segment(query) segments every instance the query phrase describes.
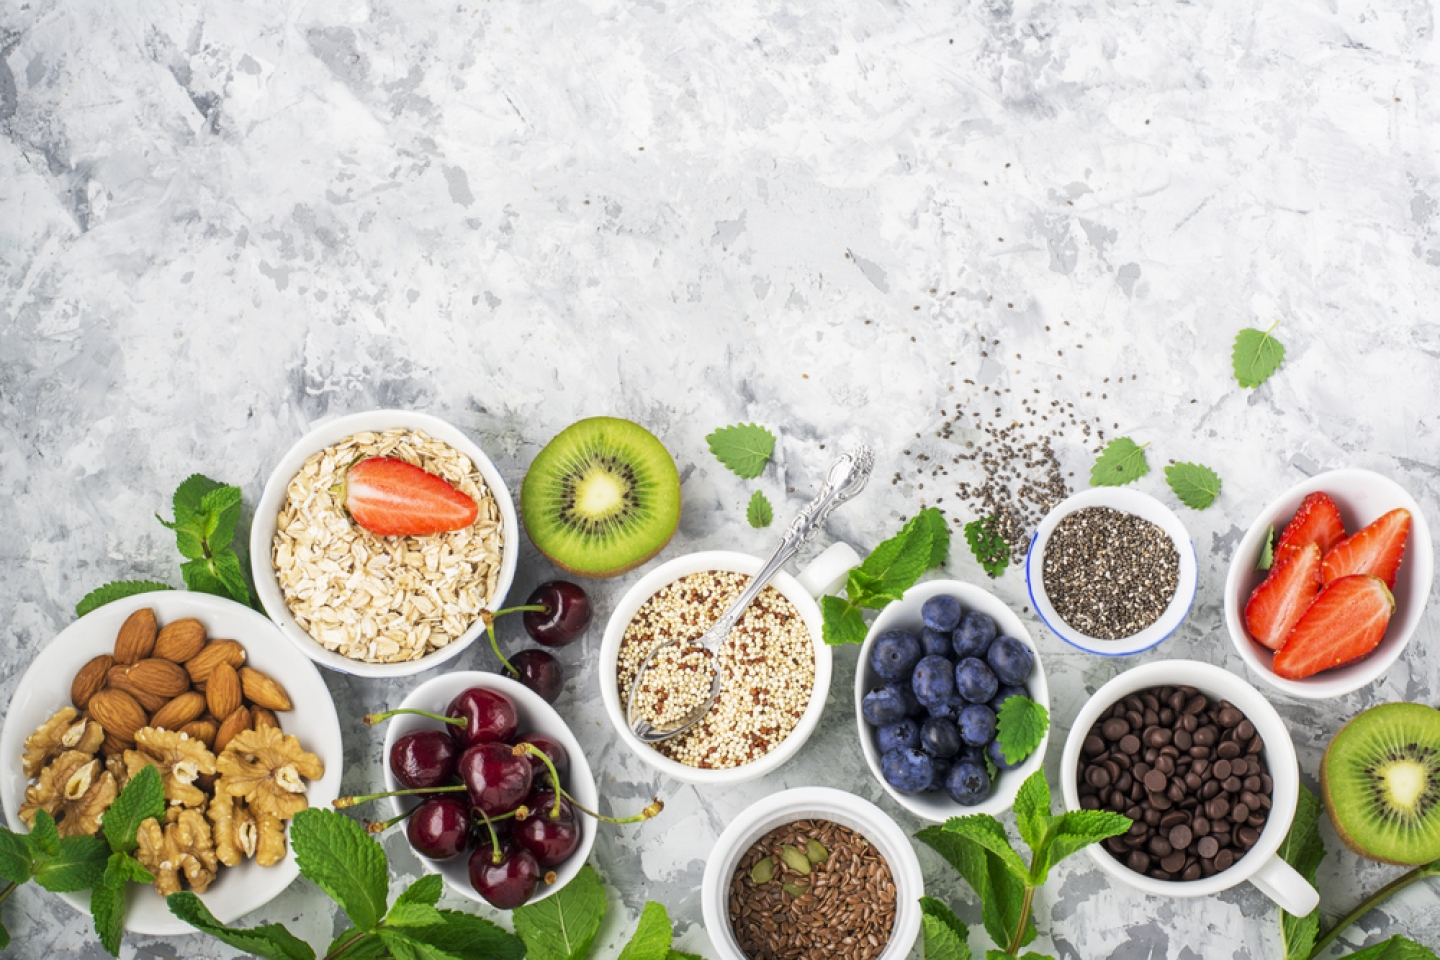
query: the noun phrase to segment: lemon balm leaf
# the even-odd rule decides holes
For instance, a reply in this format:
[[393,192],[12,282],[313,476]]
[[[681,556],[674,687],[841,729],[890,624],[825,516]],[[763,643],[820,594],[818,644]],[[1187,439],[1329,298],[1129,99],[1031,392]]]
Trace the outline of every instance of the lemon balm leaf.
[[1285,350],[1283,344],[1271,335],[1278,321],[1266,331],[1251,328],[1242,329],[1236,336],[1232,353],[1232,364],[1235,377],[1240,386],[1247,388],[1256,388],[1270,377],[1284,360]]
[[1180,501],[1193,509],[1204,509],[1213,503],[1220,493],[1221,480],[1215,472],[1204,465],[1192,463],[1178,463],[1165,467],[1165,474],[1167,483]]
[[770,503],[761,491],[756,490],[753,494],[748,506],[746,516],[750,525],[755,528],[761,528],[768,527],[773,520],[773,511]]
[[744,479],[754,479],[760,475],[772,454],[776,440],[775,436],[766,428],[753,424],[736,424],[718,429],[706,438],[710,450],[723,465]]
[[1121,437],[1110,441],[1092,468],[1090,476],[1091,486],[1119,486],[1133,482],[1150,471],[1143,451],[1148,444],[1138,445],[1129,437]]
[[1010,554],[1009,545],[993,529],[995,517],[985,517],[968,522],[964,528],[965,539],[978,563],[992,579],[1001,576],[1008,566]]
[[1049,714],[1043,706],[1025,696],[1010,696],[1002,704],[997,721],[997,740],[1007,763],[1013,764],[1021,762],[1032,754],[1043,739],[1049,727]]

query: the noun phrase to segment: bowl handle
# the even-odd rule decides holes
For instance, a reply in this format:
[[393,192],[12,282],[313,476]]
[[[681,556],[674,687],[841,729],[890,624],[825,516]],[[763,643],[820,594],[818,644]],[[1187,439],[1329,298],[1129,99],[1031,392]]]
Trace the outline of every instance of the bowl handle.
[[861,563],[861,559],[854,549],[844,542],[836,542],[823,551],[801,570],[797,576],[797,580],[810,595],[817,598],[836,589],[841,585],[849,571]]
[[1316,889],[1277,854],[1263,864],[1249,879],[1263,893],[1287,912],[1298,917],[1304,917],[1316,909],[1319,901],[1319,895]]

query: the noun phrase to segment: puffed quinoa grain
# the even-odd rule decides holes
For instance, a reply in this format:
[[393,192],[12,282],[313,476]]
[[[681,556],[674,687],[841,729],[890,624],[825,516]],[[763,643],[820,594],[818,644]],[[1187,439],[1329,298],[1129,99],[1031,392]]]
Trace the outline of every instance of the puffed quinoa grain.
[[[718,652],[718,668],[722,674],[721,696],[706,717],[685,733],[654,745],[662,754],[683,764],[702,769],[727,769],[744,765],[767,754],[791,733],[808,706],[815,679],[815,660],[812,636],[798,610],[771,585],[751,604]],[[686,576],[664,587],[642,605],[624,632],[618,657],[617,683],[622,704],[628,701],[630,687],[640,663],[655,648],[673,639],[698,639],[749,582],[749,575],[713,570]],[[669,678],[646,676],[647,687],[636,699],[663,714],[673,711],[682,716],[691,709],[682,702],[688,696],[702,700],[708,696],[711,673],[699,662],[709,654],[688,652],[675,659]]]

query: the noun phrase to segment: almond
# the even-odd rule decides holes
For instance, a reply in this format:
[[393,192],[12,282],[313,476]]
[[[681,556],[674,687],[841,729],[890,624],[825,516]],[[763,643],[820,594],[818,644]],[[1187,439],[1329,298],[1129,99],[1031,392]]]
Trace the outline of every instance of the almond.
[[133,743],[136,731],[147,725],[148,721],[145,711],[134,697],[122,690],[112,688],[98,692],[90,698],[87,708],[94,720],[111,736],[118,740]]
[[155,693],[132,683],[129,678],[130,666],[117,664],[108,671],[107,678],[110,688],[123,691],[135,699],[148,713],[157,710],[172,698]]
[[205,645],[206,636],[205,627],[195,618],[183,618],[167,624],[159,631],[151,656],[181,664],[197,656]]
[[253,712],[253,728],[257,731],[267,727],[271,727],[283,731],[281,726],[275,713],[262,707],[256,707]]
[[100,655],[87,662],[76,675],[72,683],[71,692],[72,702],[77,709],[82,710],[86,708],[91,697],[108,686],[108,672],[115,662],[110,655]]
[[192,739],[198,740],[204,743],[208,748],[212,747],[215,741],[219,726],[216,722],[206,719],[198,719],[190,722],[181,727],[179,732],[185,734]]
[[124,751],[134,747],[134,743],[120,739],[111,734],[107,733],[101,745],[100,752],[107,758],[113,756],[122,755]]
[[293,707],[290,699],[282,686],[266,674],[249,667],[242,667],[239,671],[239,678],[242,686],[244,697],[256,706],[277,711],[290,711]]
[[177,731],[186,724],[198,718],[204,713],[206,704],[204,696],[193,692],[187,692],[169,701],[150,718],[150,726]]
[[208,681],[210,674],[218,663],[224,662],[237,669],[246,662],[246,654],[243,646],[234,640],[223,639],[210,641],[197,655],[185,663],[185,668],[194,683],[204,683]]
[[132,685],[149,693],[153,693],[168,698],[177,697],[190,689],[190,679],[183,667],[167,659],[155,658],[147,658],[129,667],[127,681]]
[[157,638],[157,623],[153,608],[142,608],[132,613],[123,623],[117,636],[114,651],[114,659],[120,664],[132,664],[151,655]]
[[212,751],[218,755],[226,746],[232,738],[242,732],[251,729],[251,715],[249,710],[242,706],[231,713],[220,725],[214,740]]
[[214,667],[207,682],[204,694],[211,713],[216,716],[227,717],[243,704],[241,683],[235,669],[228,663],[221,662]]

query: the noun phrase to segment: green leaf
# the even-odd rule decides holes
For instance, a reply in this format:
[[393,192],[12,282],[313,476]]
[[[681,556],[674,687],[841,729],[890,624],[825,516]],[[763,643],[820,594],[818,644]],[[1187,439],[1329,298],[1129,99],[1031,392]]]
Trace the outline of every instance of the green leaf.
[[766,429],[754,424],[737,424],[718,429],[706,438],[709,448],[721,463],[742,478],[751,479],[758,477],[773,453],[776,437]]
[[176,524],[194,520],[203,512],[204,499],[206,495],[221,487],[220,483],[197,473],[186,478],[177,488],[173,495],[172,504]]
[[1049,728],[1049,714],[1043,706],[1025,696],[1010,696],[1002,705],[997,718],[997,740],[1007,763],[1016,764],[1028,758],[1038,747]]
[[921,511],[917,518],[923,524],[929,528],[931,536],[931,550],[926,569],[942,565],[948,558],[950,542],[950,530],[943,514],[936,508],[928,508]]
[[655,902],[647,902],[644,907],[634,935],[621,952],[618,960],[667,960],[673,936],[671,922],[663,905]]
[[564,888],[544,900],[517,908],[511,914],[515,930],[527,947],[526,960],[580,960],[587,956],[606,909],[604,886],[595,870],[588,863]]
[[868,631],[860,608],[846,600],[832,595],[825,595],[820,600],[823,615],[822,636],[828,645],[862,644]]
[[[349,927],[331,942],[324,956],[333,956],[338,950],[344,949],[344,960],[387,960],[391,954],[375,932],[361,932]],[[438,929],[437,928],[421,928],[411,931],[412,935],[418,934],[423,930]]]
[[240,488],[233,486],[221,486],[207,493],[202,500],[203,526],[205,541],[212,555],[232,544],[240,513],[242,496]]
[[136,849],[136,835],[143,820],[153,818],[158,820],[164,817],[165,807],[163,784],[155,765],[149,764],[133,776],[107,811],[103,819],[103,831],[112,850],[126,854]]
[[[1105,810],[1081,810],[1064,812],[1052,827],[1052,837],[1047,857],[1046,870],[1083,848],[1112,836],[1122,835],[1130,829],[1132,821],[1123,815]],[[1035,882],[1043,883],[1045,878],[1042,874]]]
[[1262,546],[1261,552],[1256,564],[1256,569],[1262,571],[1268,571],[1273,564],[1274,535],[1275,531],[1272,523],[1268,528],[1265,540]]
[[373,930],[385,914],[388,890],[388,874],[386,858],[380,845],[349,817],[333,811],[311,808],[297,814],[291,825],[290,838],[301,874],[316,884],[341,906],[355,927],[361,930]]
[[118,957],[120,944],[123,933],[126,898],[126,885],[130,872],[127,864],[132,862],[127,853],[116,851],[110,855],[101,883],[91,891],[90,906],[95,929],[103,947],[113,956]]
[[877,591],[897,597],[907,591],[931,565],[935,533],[935,518],[939,517],[943,525],[943,518],[934,507],[922,510],[907,522],[898,534],[880,543],[862,563],[860,569],[877,582]]
[[1387,940],[1350,955],[1349,960],[1437,960],[1437,955],[1428,948],[1400,935],[1394,935]]
[[[970,840],[937,825],[920,830],[915,836],[933,849],[950,863],[975,892],[981,903],[982,921],[991,939],[999,943],[1008,943],[1021,919],[1021,912],[1024,907],[1025,883],[1002,864],[999,857]],[[1022,945],[1033,940],[1037,932],[1032,920],[1028,919]]]
[[415,928],[424,927],[444,922],[439,912],[434,906],[425,903],[411,902],[402,903],[397,901],[391,908],[384,921],[386,926],[401,928]]
[[188,589],[195,592],[210,594],[228,599],[230,595],[224,584],[210,569],[210,562],[204,559],[192,559],[181,565],[182,577]]
[[45,857],[52,857],[58,855],[60,838],[55,822],[49,813],[42,809],[37,809],[33,828],[27,839],[29,844],[33,861]]
[[752,494],[746,513],[748,523],[755,528],[766,528],[773,522],[773,511],[770,503],[761,491],[757,490]]
[[[1291,826],[1277,853],[1310,883],[1314,885],[1318,868],[1326,852],[1319,830],[1321,803],[1311,791],[1301,785]],[[1303,918],[1281,911],[1281,931],[1285,960],[1304,960],[1309,956],[1319,932],[1319,906]]]
[[58,853],[36,866],[35,881],[48,891],[60,893],[89,889],[102,882],[110,852],[108,844],[99,837],[82,835],[63,838],[59,841]]
[[1165,474],[1167,483],[1180,501],[1193,509],[1200,510],[1210,506],[1219,495],[1221,488],[1221,479],[1214,471],[1203,465],[1191,463],[1178,463],[1165,467]]
[[315,954],[309,945],[295,937],[280,924],[269,924],[249,929],[238,929],[225,926],[216,919],[196,894],[187,891],[169,895],[165,900],[172,914],[184,922],[230,946],[266,960],[314,960]]
[[1118,486],[1128,484],[1147,474],[1149,467],[1143,452],[1147,445],[1137,445],[1128,436],[1111,440],[1092,468],[1090,476],[1091,486]]
[[1032,860],[1032,865],[1043,862],[1051,822],[1058,819],[1051,816],[1051,794],[1043,769],[1036,771],[1022,783],[1017,793],[1013,806],[1017,821],[1017,828],[1022,838],[1036,855]]
[[10,937],[2,922],[0,924],[0,950],[7,948],[10,944]]
[[230,599],[248,606],[251,602],[250,593],[245,580],[242,566],[234,550],[226,548],[217,552],[211,561],[211,567]]
[[391,927],[383,927],[378,930],[377,934],[394,960],[458,960],[456,955],[415,937],[418,929],[403,929]]
[[990,578],[997,578],[1003,574],[1008,566],[1010,558],[1010,547],[992,528],[996,518],[988,516],[968,522],[964,528],[964,535],[974,557]]
[[[1017,960],[1012,955],[1000,950],[987,950],[986,956],[986,960]],[[1018,958],[1018,960],[1053,960],[1055,958],[1033,952],[1027,952]]]
[[696,954],[689,953],[671,949],[667,955],[666,960],[704,960],[704,958]]
[[[526,947],[519,939],[488,920],[472,914],[449,910],[439,910],[442,920],[440,924],[407,930],[406,934],[411,941],[426,944],[461,960],[524,960]],[[352,953],[346,953],[346,960],[350,960]]]
[[922,912],[924,956],[927,960],[970,960],[971,954],[968,944],[968,929],[948,906],[936,899],[923,895],[918,901]]
[[971,840],[998,857],[1003,865],[1023,882],[1028,879],[1029,872],[1021,859],[1011,846],[1003,827],[994,817],[987,814],[974,814],[966,816],[949,818],[941,828]]
[[1241,387],[1248,388],[1257,387],[1272,375],[1284,360],[1285,347],[1271,335],[1278,321],[1265,331],[1249,328],[1239,331],[1234,342],[1232,361],[1235,378]]
[[76,605],[76,617],[83,616],[104,605],[124,598],[145,593],[169,590],[173,589],[170,585],[155,581],[140,581],[117,581],[105,584],[86,594]]
[[433,906],[437,904],[443,892],[443,877],[438,874],[428,874],[413,883],[396,898],[395,906],[410,903],[415,903]]
[[889,589],[882,579],[865,572],[862,568],[856,567],[847,572],[846,594],[852,604],[878,610],[902,598],[903,591],[896,592]]
[[14,884],[22,884],[31,879],[33,872],[31,848],[24,835],[17,834],[7,829],[0,828],[0,877]]

